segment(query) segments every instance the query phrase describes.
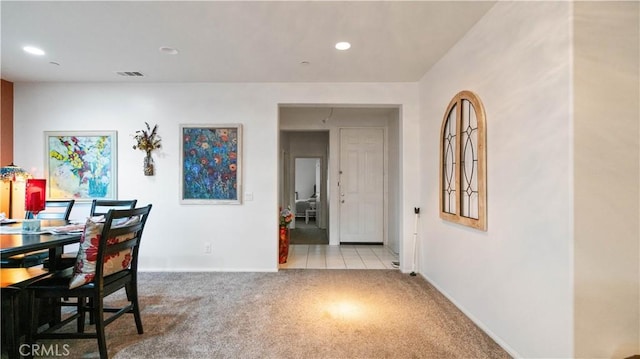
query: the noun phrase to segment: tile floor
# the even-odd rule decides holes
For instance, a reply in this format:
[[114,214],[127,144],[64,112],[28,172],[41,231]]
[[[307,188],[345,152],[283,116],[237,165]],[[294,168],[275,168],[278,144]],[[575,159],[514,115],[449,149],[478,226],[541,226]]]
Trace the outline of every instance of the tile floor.
[[291,245],[289,249],[289,254],[287,263],[279,265],[281,269],[292,268],[298,269],[302,268],[315,269],[398,269],[392,265],[392,261],[398,261],[398,256],[392,252],[387,247],[380,245],[341,245],[337,246],[327,245]]

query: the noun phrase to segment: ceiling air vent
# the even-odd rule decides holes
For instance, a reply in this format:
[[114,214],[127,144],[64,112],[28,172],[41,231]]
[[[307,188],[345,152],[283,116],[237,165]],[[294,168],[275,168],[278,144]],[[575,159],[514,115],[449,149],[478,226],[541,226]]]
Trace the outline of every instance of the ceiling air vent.
[[128,77],[144,77],[144,74],[140,72],[136,71],[116,71],[117,74],[121,76]]

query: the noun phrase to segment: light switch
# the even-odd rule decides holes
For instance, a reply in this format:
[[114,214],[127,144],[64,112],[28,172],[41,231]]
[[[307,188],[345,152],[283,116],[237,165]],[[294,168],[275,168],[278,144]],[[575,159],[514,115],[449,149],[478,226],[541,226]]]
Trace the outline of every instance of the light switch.
[[253,192],[245,192],[245,195],[244,196],[246,201],[253,201]]

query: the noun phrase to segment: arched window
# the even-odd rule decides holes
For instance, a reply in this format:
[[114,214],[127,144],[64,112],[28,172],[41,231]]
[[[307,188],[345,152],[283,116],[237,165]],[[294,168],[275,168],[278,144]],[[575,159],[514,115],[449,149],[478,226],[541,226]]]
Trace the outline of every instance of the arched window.
[[487,224],[486,213],[486,125],[484,108],[478,96],[471,91],[461,91],[453,97],[444,115],[441,129],[440,142],[440,217],[446,220],[486,231]]

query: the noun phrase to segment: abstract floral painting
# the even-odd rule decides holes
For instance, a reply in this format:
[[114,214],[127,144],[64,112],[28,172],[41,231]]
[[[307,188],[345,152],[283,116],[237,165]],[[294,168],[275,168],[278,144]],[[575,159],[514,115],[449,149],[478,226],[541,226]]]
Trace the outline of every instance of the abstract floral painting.
[[116,159],[117,140],[115,131],[104,131],[100,132],[45,132],[46,150],[46,160],[45,169],[48,187],[47,193],[49,199],[73,199],[80,200],[103,199],[115,199],[117,178]]
[[182,192],[181,203],[188,204],[239,204],[241,191],[241,146],[242,128],[240,124],[228,125],[205,126],[201,125],[180,125],[181,141],[181,182]]

